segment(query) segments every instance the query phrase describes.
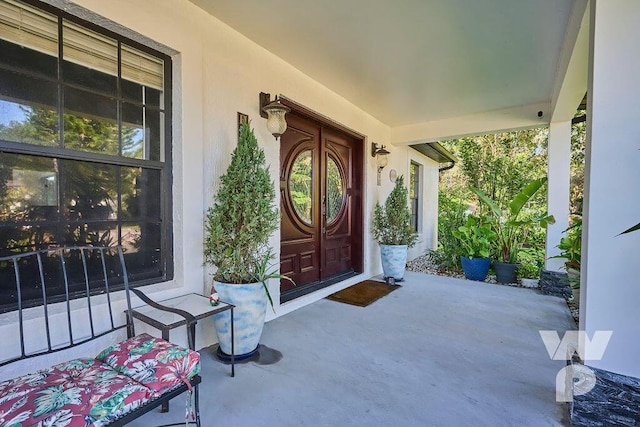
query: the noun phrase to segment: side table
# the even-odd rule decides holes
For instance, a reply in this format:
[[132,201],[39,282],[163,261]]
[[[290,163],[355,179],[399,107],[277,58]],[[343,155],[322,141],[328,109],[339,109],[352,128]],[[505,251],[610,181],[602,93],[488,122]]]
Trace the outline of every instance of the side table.
[[[194,316],[197,321],[225,311],[230,311],[231,335],[231,345],[232,349],[231,360],[231,377],[235,376],[234,333],[234,316],[233,311],[236,306],[221,301],[215,306],[211,305],[208,297],[195,293],[192,293],[177,297],[158,302],[160,305],[185,311]],[[163,339],[169,341],[169,336],[170,330],[187,324],[186,319],[175,313],[164,311],[150,305],[145,305],[132,309],[132,316],[137,319],[160,330],[162,334]],[[193,340],[195,345],[195,326],[193,329]]]

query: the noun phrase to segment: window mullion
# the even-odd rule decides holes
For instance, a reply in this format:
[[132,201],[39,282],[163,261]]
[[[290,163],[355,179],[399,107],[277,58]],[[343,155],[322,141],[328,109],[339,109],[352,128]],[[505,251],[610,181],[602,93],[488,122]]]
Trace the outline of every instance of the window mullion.
[[58,134],[59,140],[58,145],[60,148],[64,148],[64,108],[63,67],[62,68],[63,62],[63,32],[62,17],[58,15],[58,50],[57,69],[58,91],[58,104],[57,108],[58,114],[58,127],[59,129]]
[[65,148],[51,147],[7,141],[2,141],[2,152],[31,155],[42,157],[66,159],[71,160],[86,161],[95,163],[136,167],[142,167],[150,169],[159,170],[163,169],[166,165],[162,162],[149,160],[143,160],[127,157],[109,155],[90,152],[79,151]]
[[56,165],[56,169],[58,173],[58,193],[57,216],[56,233],[55,240],[57,243],[62,245],[64,242],[63,238],[64,236],[65,221],[64,216],[64,198],[63,200],[64,192],[64,188],[66,184],[66,179],[63,162],[59,159],[55,159],[54,164]]
[[118,140],[118,153],[121,157],[123,155],[122,130],[122,94],[121,90],[122,66],[122,47],[121,42],[119,39],[117,42],[117,79],[116,83],[117,103],[117,118]]

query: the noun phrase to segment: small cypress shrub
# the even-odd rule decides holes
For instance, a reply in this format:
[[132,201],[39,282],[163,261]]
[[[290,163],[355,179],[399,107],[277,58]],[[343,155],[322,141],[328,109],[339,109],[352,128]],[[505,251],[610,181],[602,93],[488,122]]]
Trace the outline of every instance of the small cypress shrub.
[[410,247],[414,246],[418,237],[416,233],[412,230],[410,225],[411,213],[408,206],[408,191],[404,184],[404,179],[402,175],[396,178],[395,186],[386,201],[384,207],[377,202],[375,208],[371,230],[376,241],[382,245],[406,245]]
[[264,281],[264,272],[260,271],[272,257],[271,249],[268,244],[269,237],[278,227],[279,213],[274,205],[275,197],[275,189],[266,164],[264,151],[260,149],[250,124],[242,124],[238,144],[233,152],[231,162],[226,172],[220,179],[220,188],[214,198],[214,204],[208,209],[205,220],[205,229],[206,233],[204,249],[205,261],[217,267],[214,277],[216,281],[237,284]]

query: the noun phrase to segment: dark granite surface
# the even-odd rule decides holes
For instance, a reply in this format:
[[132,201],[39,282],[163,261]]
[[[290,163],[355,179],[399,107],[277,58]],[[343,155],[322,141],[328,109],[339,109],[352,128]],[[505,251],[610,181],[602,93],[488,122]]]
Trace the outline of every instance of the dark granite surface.
[[563,272],[558,272],[546,270],[542,270],[541,272],[539,284],[540,289],[543,294],[567,297],[572,295],[571,289],[567,274]]
[[571,422],[573,427],[587,427],[604,426],[608,427],[627,426],[640,426],[640,379],[617,374],[595,368],[589,367],[596,374],[596,383],[593,389],[584,395],[574,396],[571,414]]

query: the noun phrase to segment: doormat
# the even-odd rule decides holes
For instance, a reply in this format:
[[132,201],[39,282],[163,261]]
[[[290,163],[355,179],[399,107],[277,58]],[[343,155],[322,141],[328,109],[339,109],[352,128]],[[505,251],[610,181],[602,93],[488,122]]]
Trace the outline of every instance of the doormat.
[[367,306],[401,286],[399,285],[387,285],[386,283],[372,280],[366,280],[330,295],[327,298],[331,300],[344,303],[363,307]]

